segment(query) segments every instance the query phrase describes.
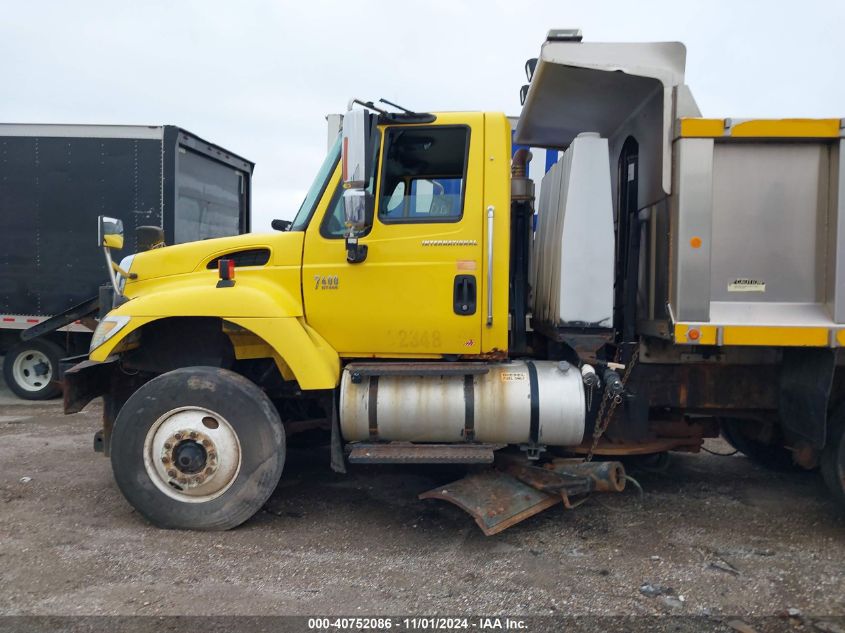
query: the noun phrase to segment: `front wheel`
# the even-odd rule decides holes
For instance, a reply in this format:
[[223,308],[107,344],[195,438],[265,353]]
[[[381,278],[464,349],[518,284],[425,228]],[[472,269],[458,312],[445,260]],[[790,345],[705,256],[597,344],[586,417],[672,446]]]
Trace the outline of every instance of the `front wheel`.
[[141,515],[158,527],[179,529],[226,530],[243,523],[262,507],[279,482],[285,459],[285,432],[276,410],[269,398],[253,383],[232,371],[209,367],[192,367],[171,371],[146,383],[127,400],[117,417],[111,439],[110,456],[115,479],[122,493]]
[[51,341],[36,339],[31,341],[19,343],[10,349],[5,356],[3,369],[6,382],[9,387],[18,397],[29,400],[46,400],[60,395],[61,389],[58,382],[59,370],[59,360],[64,355],[62,348]]

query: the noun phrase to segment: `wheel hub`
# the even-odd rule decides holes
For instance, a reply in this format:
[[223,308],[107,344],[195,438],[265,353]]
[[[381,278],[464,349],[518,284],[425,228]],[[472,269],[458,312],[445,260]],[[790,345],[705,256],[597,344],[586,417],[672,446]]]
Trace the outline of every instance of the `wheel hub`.
[[15,358],[12,369],[15,382],[22,388],[28,391],[38,391],[42,389],[50,382],[52,375],[51,367],[48,359],[41,351],[35,350],[30,350],[22,353]]
[[181,472],[189,474],[194,474],[204,469],[207,459],[207,453],[202,444],[192,440],[184,440],[173,449],[173,461],[176,466]]
[[224,418],[213,412],[195,407],[187,407],[168,412],[151,427],[145,442],[145,466],[152,481],[160,490],[181,501],[196,502],[209,500],[223,493],[232,484],[240,467],[240,444],[236,434]]
[[199,431],[180,429],[169,437],[164,443],[161,453],[161,463],[166,467],[170,485],[178,489],[194,488],[203,484],[214,475],[218,468],[217,450],[213,441],[205,434]]

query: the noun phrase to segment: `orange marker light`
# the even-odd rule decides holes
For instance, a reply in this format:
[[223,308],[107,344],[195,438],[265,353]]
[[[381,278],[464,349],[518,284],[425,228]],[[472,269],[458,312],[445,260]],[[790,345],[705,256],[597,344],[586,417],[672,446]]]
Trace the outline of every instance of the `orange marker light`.
[[700,337],[700,331],[697,329],[690,329],[687,334],[687,338],[692,341],[698,341]]
[[702,240],[700,237],[696,236],[690,239],[690,246],[695,249],[701,248],[702,244]]

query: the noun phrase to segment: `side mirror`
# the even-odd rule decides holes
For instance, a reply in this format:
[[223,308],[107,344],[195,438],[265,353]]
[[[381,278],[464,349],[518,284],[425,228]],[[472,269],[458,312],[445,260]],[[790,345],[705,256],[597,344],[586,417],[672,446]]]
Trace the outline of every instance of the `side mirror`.
[[116,299],[122,297],[122,292],[117,280],[116,274],[119,273],[123,276],[130,277],[132,274],[122,270],[113,260],[111,253],[112,249],[118,250],[122,249],[124,244],[123,227],[122,221],[118,219],[105,216],[98,216],[98,241],[104,252],[107,268],[112,286],[114,290]]
[[345,222],[347,229],[345,240],[348,263],[361,263],[366,259],[367,246],[358,243],[358,237],[367,229],[372,217],[374,202],[372,194],[366,190],[372,177],[376,123],[375,116],[365,109],[348,110],[343,117],[342,150],[341,160]]
[[367,187],[372,171],[372,153],[370,145],[373,139],[374,116],[364,109],[348,110],[343,116],[342,129],[342,180],[344,189],[363,189]]
[[105,216],[98,216],[98,237],[99,245],[107,249],[111,249],[118,250],[122,249],[124,244],[123,227],[122,220]]
[[284,232],[289,230],[292,224],[291,220],[273,219],[271,223],[271,228],[275,230]]

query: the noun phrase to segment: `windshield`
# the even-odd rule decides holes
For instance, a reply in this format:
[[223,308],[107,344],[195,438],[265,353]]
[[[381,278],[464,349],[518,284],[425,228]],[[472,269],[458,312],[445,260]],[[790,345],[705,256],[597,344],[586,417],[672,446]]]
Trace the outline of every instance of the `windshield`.
[[328,183],[328,179],[333,172],[340,158],[341,137],[339,135],[335,143],[329,151],[292,223],[289,231],[302,231],[306,229],[312,214],[320,198]]

